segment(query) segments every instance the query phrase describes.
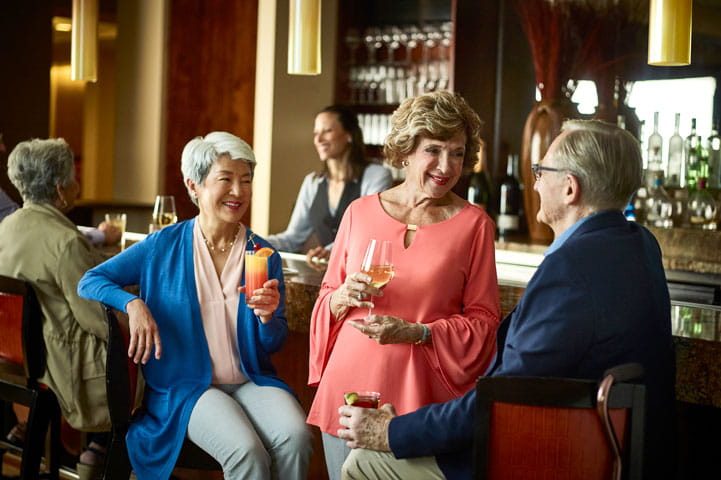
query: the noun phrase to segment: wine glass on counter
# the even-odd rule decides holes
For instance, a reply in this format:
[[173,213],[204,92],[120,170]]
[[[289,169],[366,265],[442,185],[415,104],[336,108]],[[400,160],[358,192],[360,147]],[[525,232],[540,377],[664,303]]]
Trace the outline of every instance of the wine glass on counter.
[[175,207],[174,196],[168,196],[158,195],[156,197],[153,215],[153,222],[161,228],[173,224],[177,223],[177,215]]
[[[361,272],[365,273],[371,277],[371,285],[376,288],[383,288],[392,278],[394,273],[392,259],[392,242],[383,240],[370,239],[367,246],[366,251],[361,264]],[[369,308],[369,315],[372,315],[372,308]]]

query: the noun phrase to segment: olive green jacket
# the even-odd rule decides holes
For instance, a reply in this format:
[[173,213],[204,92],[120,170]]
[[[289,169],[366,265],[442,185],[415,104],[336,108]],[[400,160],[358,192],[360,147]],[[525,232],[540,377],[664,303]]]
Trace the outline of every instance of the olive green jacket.
[[65,215],[51,205],[25,202],[25,206],[5,218],[0,224],[0,274],[29,281],[34,288],[43,312],[43,331],[47,352],[47,369],[41,380],[57,395],[63,415],[72,427],[86,431],[108,431],[110,426],[105,387],[105,376],[107,328],[104,311],[99,303],[86,300],[77,295],[77,284],[86,271],[103,261],[101,254],[94,248]]

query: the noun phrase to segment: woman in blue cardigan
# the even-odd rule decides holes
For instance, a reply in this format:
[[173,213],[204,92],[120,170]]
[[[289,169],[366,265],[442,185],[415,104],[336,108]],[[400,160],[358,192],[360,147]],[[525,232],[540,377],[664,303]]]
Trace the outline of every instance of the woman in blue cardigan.
[[[79,294],[129,313],[131,339],[128,355],[142,364],[145,381],[144,414],[128,429],[127,444],[133,469],[140,480],[169,478],[186,435],[222,465],[225,479],[291,479],[306,478],[311,450],[311,434],[305,422],[305,413],[289,388],[277,375],[269,356],[280,349],[287,338],[282,263],[277,251],[268,258],[268,280],[255,292],[245,292],[243,272],[244,251],[271,246],[240,222],[249,205],[255,157],[249,146],[241,139],[226,132],[216,132],[191,140],[183,151],[181,168],[188,192],[200,211],[196,218],[162,229],[87,273],[79,283]],[[122,290],[127,285],[140,285],[139,297]]]

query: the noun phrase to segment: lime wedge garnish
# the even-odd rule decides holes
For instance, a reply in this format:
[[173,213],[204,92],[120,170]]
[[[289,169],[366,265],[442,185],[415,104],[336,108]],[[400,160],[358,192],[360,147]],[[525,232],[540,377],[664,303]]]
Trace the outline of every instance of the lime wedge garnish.
[[358,394],[354,392],[352,392],[344,394],[345,403],[348,405],[353,405],[358,399]]

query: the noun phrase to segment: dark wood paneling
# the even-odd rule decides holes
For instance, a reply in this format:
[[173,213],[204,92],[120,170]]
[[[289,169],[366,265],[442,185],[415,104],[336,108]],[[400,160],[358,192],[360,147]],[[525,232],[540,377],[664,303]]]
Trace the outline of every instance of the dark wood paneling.
[[[190,201],[183,184],[180,164],[182,149],[190,139],[218,130],[231,132],[252,144],[254,108],[257,19],[258,6],[256,0],[174,0],[170,5],[170,25],[168,42],[167,89],[166,158],[164,174],[165,187],[162,193],[175,195],[179,220],[187,219],[197,214],[197,209]],[[243,221],[249,223],[249,210]]]
[[[4,141],[9,153],[19,142],[34,137],[47,138],[49,130],[50,81],[50,72],[52,45],[52,2],[48,0],[40,0],[31,2],[0,1],[0,130],[4,135]],[[20,196],[7,178],[7,155],[0,153],[0,186],[12,197],[20,203]]]

